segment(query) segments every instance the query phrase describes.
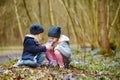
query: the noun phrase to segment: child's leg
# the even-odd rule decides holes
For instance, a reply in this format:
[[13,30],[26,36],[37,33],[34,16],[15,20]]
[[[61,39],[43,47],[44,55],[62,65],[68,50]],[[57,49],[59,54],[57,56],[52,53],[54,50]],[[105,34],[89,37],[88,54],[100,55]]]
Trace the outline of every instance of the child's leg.
[[35,67],[36,67],[37,63],[36,65],[36,60],[20,60],[15,64],[13,65],[14,67],[26,65],[26,66]]
[[13,67],[23,66],[24,65],[32,67],[36,67],[36,60],[19,60],[15,65],[14,63]]
[[60,67],[64,67],[64,62],[63,57],[59,51],[57,50],[55,50],[54,55],[55,53],[56,57],[58,63]]
[[56,57],[53,51],[49,50],[46,51],[46,56],[48,60],[49,60],[52,65],[53,63],[53,66],[56,66],[57,65],[56,61]]
[[22,60],[21,59],[19,60],[18,61],[18,62],[12,66],[16,67],[24,65]]
[[41,53],[37,56],[36,61],[37,59],[37,66],[40,67],[41,65],[41,64],[45,58],[45,53]]
[[35,61],[31,60],[22,60],[24,65],[32,67],[37,67],[36,61],[34,60]]
[[72,58],[68,57],[63,56],[64,64],[65,68],[69,68],[69,65],[71,61],[71,59]]

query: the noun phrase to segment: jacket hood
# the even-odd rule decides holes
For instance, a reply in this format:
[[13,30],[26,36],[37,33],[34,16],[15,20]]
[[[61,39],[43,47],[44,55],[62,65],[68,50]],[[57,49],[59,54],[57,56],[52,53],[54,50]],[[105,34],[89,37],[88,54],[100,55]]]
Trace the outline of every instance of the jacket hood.
[[61,35],[58,42],[69,41],[69,38],[65,35]]
[[31,34],[27,34],[27,35],[24,36],[27,37],[35,38],[35,36]]
[[29,38],[27,37],[32,38],[36,41],[39,42],[41,40],[38,40],[35,36],[31,34],[28,34],[24,36],[28,38],[27,39]]

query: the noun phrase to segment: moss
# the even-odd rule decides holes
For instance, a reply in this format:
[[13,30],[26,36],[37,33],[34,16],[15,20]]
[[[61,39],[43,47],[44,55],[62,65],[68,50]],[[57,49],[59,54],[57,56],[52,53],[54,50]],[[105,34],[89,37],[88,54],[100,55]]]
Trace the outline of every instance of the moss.
[[117,46],[116,42],[115,41],[111,39],[112,40],[109,40],[110,47],[112,50],[116,50]]

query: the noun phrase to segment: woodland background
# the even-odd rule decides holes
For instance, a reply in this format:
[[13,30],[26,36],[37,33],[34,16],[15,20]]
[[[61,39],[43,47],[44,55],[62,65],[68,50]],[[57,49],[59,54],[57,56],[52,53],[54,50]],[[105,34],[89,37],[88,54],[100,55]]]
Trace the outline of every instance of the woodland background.
[[[120,0],[0,0],[0,80],[24,80],[22,79],[29,80],[83,80],[120,80]],[[13,66],[19,59],[22,53],[24,36],[29,33],[29,26],[34,23],[38,23],[44,27],[45,31],[43,37],[43,41],[46,42],[47,40],[47,32],[49,28],[51,25],[60,26],[62,29],[62,34],[63,34],[67,35],[70,39],[71,49],[72,53],[73,53],[71,57],[72,60],[68,69],[65,68],[61,69],[58,67],[51,67],[46,65],[46,59],[43,63],[43,64],[40,69],[35,69],[24,66],[15,68]]]
[[[47,34],[48,28],[52,25],[60,26],[62,29],[62,33],[68,36],[69,36],[71,45],[77,47],[89,46],[90,45],[94,47],[100,47],[100,42],[101,44],[104,40],[105,41],[105,45],[111,40],[115,42],[117,46],[117,48],[120,48],[120,1],[118,0],[71,0],[0,0],[0,45],[1,47],[6,46],[21,46],[25,35],[29,33],[29,27],[32,23],[36,22],[40,24],[44,27],[45,30],[44,35],[44,41],[48,40],[47,39]],[[102,23],[104,26],[104,23],[106,28],[105,33],[107,30],[107,36],[108,38],[106,43],[106,39],[101,38],[102,33],[103,34],[106,35],[102,29]],[[101,13],[103,13],[104,17],[102,20],[101,17]],[[105,10],[100,10],[103,9]],[[103,39],[102,41],[100,40]]]

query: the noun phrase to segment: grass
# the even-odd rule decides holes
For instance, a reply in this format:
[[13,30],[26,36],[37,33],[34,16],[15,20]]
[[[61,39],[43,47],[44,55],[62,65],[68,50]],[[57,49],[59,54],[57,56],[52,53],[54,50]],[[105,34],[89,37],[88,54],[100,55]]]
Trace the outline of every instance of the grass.
[[16,50],[23,49],[23,47],[21,46],[0,46],[0,51],[3,50]]
[[0,55],[7,54],[11,53],[15,51],[22,50],[24,48],[21,46],[0,46]]
[[10,80],[16,79],[33,80],[33,79],[36,80],[62,80],[60,79],[67,80],[119,80],[120,78],[120,53],[116,53],[116,55],[114,56],[108,57],[104,57],[100,55],[95,55],[91,54],[91,51],[87,52],[86,55],[86,63],[83,62],[83,53],[79,51],[73,50],[74,53],[72,57],[72,61],[70,65],[70,68],[68,69],[65,68],[61,69],[58,67],[48,67],[44,65],[40,68],[38,69],[26,67],[24,66],[16,68],[12,67],[13,64],[17,62],[17,60],[11,60],[1,65],[0,66],[0,80],[5,80],[12,79]]

